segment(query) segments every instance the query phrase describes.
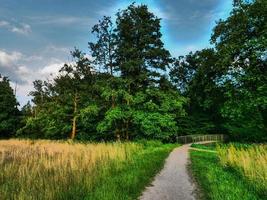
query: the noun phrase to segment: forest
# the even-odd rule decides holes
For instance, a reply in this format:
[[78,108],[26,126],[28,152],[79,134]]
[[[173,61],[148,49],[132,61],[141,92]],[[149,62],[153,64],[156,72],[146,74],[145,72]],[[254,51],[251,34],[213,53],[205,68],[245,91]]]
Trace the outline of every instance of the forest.
[[52,81],[38,80],[33,81],[34,89],[30,94],[33,100],[20,109],[8,77],[2,73],[0,77],[0,138],[7,138],[13,137],[39,139],[72,139],[94,141],[122,141],[144,139],[160,140],[164,142],[175,142],[177,136],[193,134],[226,134],[231,141],[258,142],[267,142],[267,0],[252,1],[236,0],[233,5],[233,9],[227,19],[217,21],[210,38],[211,47],[192,52],[185,56],[173,57],[165,47],[162,39],[161,20],[144,5],[131,4],[125,9],[118,11],[115,17],[103,16],[97,24],[93,26],[91,32],[96,40],[88,42],[88,50],[91,56],[76,48],[71,52],[72,62],[66,63]]

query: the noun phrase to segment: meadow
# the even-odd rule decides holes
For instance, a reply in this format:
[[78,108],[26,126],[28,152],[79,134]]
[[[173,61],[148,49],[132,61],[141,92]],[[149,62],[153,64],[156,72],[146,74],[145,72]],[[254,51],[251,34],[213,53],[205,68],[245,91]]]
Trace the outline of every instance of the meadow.
[[77,143],[65,141],[31,140],[0,140],[0,200],[14,199],[23,200],[43,199],[47,200],[54,199],[97,199],[101,200],[110,199],[136,199],[153,177],[162,167],[166,157],[176,145],[164,145],[160,142],[156,142],[98,143]]
[[193,145],[194,148],[207,149],[213,149],[215,152],[191,150],[190,154],[191,156],[191,169],[197,183],[198,183],[200,190],[200,199],[229,200],[257,200],[266,199],[267,193],[267,145],[255,145],[233,144],[221,144],[219,145],[211,145],[207,147],[204,145]]

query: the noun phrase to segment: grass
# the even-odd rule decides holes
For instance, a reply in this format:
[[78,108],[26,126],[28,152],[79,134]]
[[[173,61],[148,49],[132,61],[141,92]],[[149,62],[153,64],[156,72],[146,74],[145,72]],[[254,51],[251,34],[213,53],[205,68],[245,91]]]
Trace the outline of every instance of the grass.
[[191,144],[191,147],[200,149],[209,150],[215,150],[217,145],[221,144],[220,143],[214,142],[213,143],[201,144],[199,144],[195,143]]
[[107,200],[116,199],[120,200],[136,199],[158,171],[162,168],[165,158],[176,145],[164,145],[158,142],[126,143],[112,143],[86,144],[63,142],[48,141],[14,140],[2,140],[0,143],[0,200],[16,199],[21,200],[42,199],[46,200],[55,199],[72,199],[70,200],[81,199]]
[[217,148],[219,159],[220,157],[220,162],[223,166],[228,167],[234,170],[247,179],[257,192],[258,190],[263,196],[267,197],[267,145],[255,145],[247,146],[244,148],[231,144],[228,146],[223,146]]
[[[191,169],[194,176],[201,190],[201,199],[222,200],[255,200],[266,199],[266,195],[260,190],[254,187],[257,181],[258,184],[262,180],[259,176],[255,176],[255,182],[251,182],[248,177],[242,172],[236,169],[236,166],[233,165],[229,167],[230,163],[226,162],[227,158],[225,157],[225,164],[222,160],[221,154],[229,155],[219,151],[228,151],[225,145],[223,150],[218,148],[217,150],[220,154],[191,150],[190,154],[191,158]],[[239,160],[238,163],[242,163],[242,158],[237,156],[235,160]],[[259,158],[254,156],[255,164],[258,163],[255,159]],[[253,171],[257,174],[256,168],[253,169]]]

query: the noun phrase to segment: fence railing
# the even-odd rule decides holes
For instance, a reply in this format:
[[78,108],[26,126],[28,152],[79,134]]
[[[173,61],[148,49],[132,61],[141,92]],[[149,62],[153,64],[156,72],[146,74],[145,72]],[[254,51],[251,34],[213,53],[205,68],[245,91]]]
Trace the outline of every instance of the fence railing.
[[221,134],[210,134],[208,135],[191,135],[181,136],[177,136],[177,142],[180,143],[184,144],[197,142],[208,141],[225,141],[226,137],[225,135]]

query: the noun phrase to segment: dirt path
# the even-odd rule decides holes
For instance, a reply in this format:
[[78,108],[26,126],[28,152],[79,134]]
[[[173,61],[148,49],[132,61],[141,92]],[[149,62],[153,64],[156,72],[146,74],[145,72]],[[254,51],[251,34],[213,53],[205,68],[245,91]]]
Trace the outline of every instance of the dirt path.
[[155,178],[151,186],[147,187],[140,198],[140,200],[196,200],[196,194],[194,193],[196,190],[196,186],[191,182],[190,177],[187,170],[187,166],[189,159],[189,152],[190,144],[188,144],[174,149],[170,154],[166,161],[165,165],[163,169]]

